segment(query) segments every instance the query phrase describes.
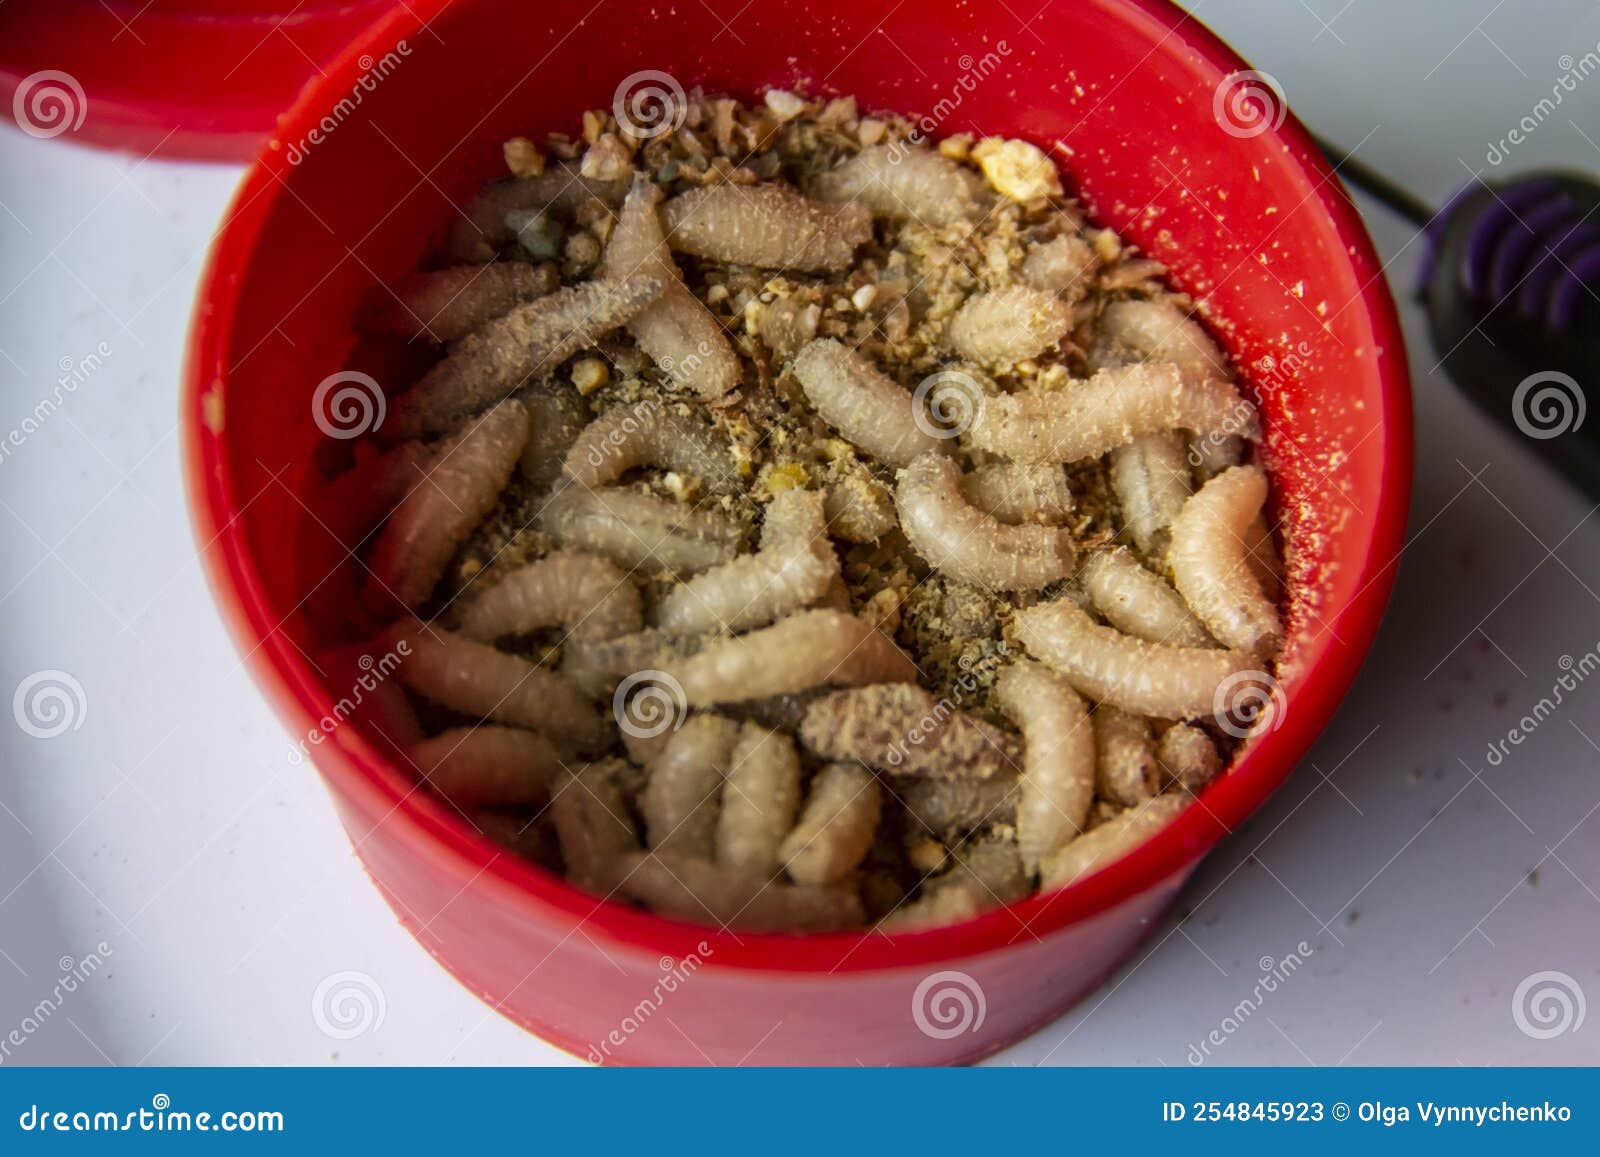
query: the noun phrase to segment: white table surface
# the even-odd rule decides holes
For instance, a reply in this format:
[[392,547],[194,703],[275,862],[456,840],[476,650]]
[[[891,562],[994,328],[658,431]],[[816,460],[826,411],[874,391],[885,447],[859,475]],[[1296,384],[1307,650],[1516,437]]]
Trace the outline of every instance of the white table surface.
[[[188,309],[209,235],[239,174],[236,168],[162,163],[0,133],[0,434],[20,426],[62,371],[106,345],[103,364],[0,464],[0,693],[42,669],[68,671],[84,689],[79,727],[43,741],[0,718],[0,1041],[55,989],[62,964],[101,951],[105,965],[16,1046],[0,1047],[0,1063],[570,1063],[563,1055],[490,1012],[438,968],[399,927],[354,860],[315,775],[285,761],[287,736],[238,664],[195,560],[180,485],[174,406]],[[1600,644],[1600,518],[1439,379],[1417,309],[1404,302],[1418,407],[1418,465],[1409,543],[1384,631],[1355,689],[1290,785],[1201,868],[1172,919],[1110,983],[1062,1020],[994,1059],[995,1064],[1187,1064],[1188,1052],[1252,993],[1261,957],[1281,959],[1303,939],[1315,949],[1308,965],[1211,1052],[1218,1064],[1569,1063],[1600,1061],[1600,1008],[1583,1025],[1542,1040],[1520,1031],[1511,1002],[1524,977],[1555,970],[1600,1001],[1600,678],[1584,685],[1499,767],[1487,766],[1485,748],[1551,689],[1563,667]],[[1192,7],[1283,87],[1304,119],[1434,201],[1484,167],[1485,150],[1552,88],[1565,63],[1600,42],[1600,8],[1583,0],[1422,2],[1214,0]],[[1600,166],[1600,113],[1600,75],[1581,81],[1505,166]],[[353,1040],[331,1040],[310,1014],[318,982],[346,969],[369,974],[384,993],[383,1023]],[[1421,248],[1404,223],[1363,201],[1393,284],[1407,296]]]

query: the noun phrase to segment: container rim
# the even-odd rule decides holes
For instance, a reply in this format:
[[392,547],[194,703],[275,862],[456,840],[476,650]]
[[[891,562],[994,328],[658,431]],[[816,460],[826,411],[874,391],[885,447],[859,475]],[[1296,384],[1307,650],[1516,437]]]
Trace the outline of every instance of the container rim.
[[[713,955],[718,967],[774,972],[820,974],[909,968],[968,958],[1034,940],[1102,913],[1181,874],[1250,815],[1278,788],[1328,722],[1371,648],[1393,582],[1408,515],[1412,460],[1412,413],[1404,344],[1395,305],[1382,276],[1372,276],[1359,295],[1373,334],[1381,389],[1384,448],[1379,497],[1369,516],[1364,553],[1340,561],[1357,575],[1357,593],[1334,613],[1342,645],[1311,662],[1279,728],[1259,740],[1176,821],[1128,855],[1083,880],[985,913],[963,923],[908,933],[865,931],[805,935],[738,933],[673,920],[592,896],[536,865],[495,847],[419,789],[400,790],[386,770],[392,762],[357,728],[344,728],[316,750],[316,763],[330,785],[384,825],[399,825],[410,851],[494,894],[496,902],[533,921],[561,918],[581,922],[587,935],[655,956]],[[321,118],[327,104],[360,78],[360,58],[378,56],[434,19],[456,0],[413,0],[377,20],[303,92],[248,168],[209,253],[192,320],[182,394],[183,463],[197,546],[224,618],[266,696],[295,733],[306,733],[334,702],[279,626],[246,542],[223,435],[205,420],[209,401],[225,380],[241,282],[289,166],[279,140],[296,140]],[[1272,132],[1284,149],[1284,158],[1337,231],[1349,260],[1377,271],[1382,268],[1362,221],[1303,124],[1290,112]],[[1099,0],[1144,18],[1159,39],[1173,38],[1224,76],[1249,67],[1229,46],[1170,0]]]

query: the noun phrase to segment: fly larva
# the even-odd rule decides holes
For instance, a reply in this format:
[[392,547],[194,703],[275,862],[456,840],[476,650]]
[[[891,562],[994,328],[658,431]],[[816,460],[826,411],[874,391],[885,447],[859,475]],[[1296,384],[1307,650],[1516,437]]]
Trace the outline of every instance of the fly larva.
[[1052,526],[1062,525],[1069,521],[1076,505],[1062,466],[1047,463],[1029,464],[1001,460],[978,466],[960,478],[961,493],[969,503],[981,511],[1009,524],[1037,522]]
[[700,638],[674,637],[653,628],[604,640],[594,638],[569,638],[562,645],[561,673],[587,695],[597,700],[611,697],[619,681],[635,672],[661,669],[696,652],[704,642]]
[[996,704],[1023,732],[1024,750],[1016,826],[1018,845],[1026,869],[1031,875],[1048,856],[1085,829],[1094,793],[1096,757],[1094,737],[1086,703],[1062,676],[1036,663],[1019,661],[1002,669],[995,684]]
[[549,811],[556,830],[568,879],[579,887],[604,896],[616,888],[625,856],[638,851],[639,843],[619,779],[627,767],[621,759],[606,759],[560,776],[553,787]]
[[914,682],[918,673],[913,661],[886,636],[858,617],[831,610],[812,610],[795,614],[773,626],[713,642],[696,655],[669,668],[682,685],[689,705],[699,706],[759,699],[826,686],[850,686],[890,682]]
[[1066,295],[1070,299],[1081,297],[1088,290],[1097,259],[1092,248],[1078,236],[1066,234],[1032,247],[1024,258],[1020,272],[1023,281],[1036,290]]
[[466,265],[410,275],[370,295],[357,313],[357,329],[363,332],[395,333],[407,337],[427,337],[438,342],[453,342],[521,304],[552,293],[560,284],[554,267],[547,265],[534,266],[518,262],[498,262],[484,265]]
[[821,492],[791,490],[778,493],[768,506],[760,550],[700,574],[666,593],[655,607],[654,624],[669,633],[692,635],[720,630],[738,632],[764,626],[821,598],[840,574],[839,562],[827,538]]
[[1018,775],[1014,770],[1007,769],[987,779],[981,780],[925,776],[908,780],[897,790],[913,823],[929,834],[939,838],[955,836],[993,825],[1012,825],[1015,821],[1018,790]]
[[1014,902],[1028,894],[1031,885],[1016,843],[1008,837],[994,836],[968,842],[959,849],[949,870],[925,882],[917,900],[901,907],[879,923],[885,931],[905,932],[968,919],[986,910]]
[[1175,430],[1140,436],[1111,452],[1110,481],[1118,502],[1124,526],[1143,555],[1153,560],[1162,559],[1170,539],[1170,527],[1190,495],[1190,470],[1183,436]]
[[507,635],[519,635],[559,625],[574,639],[607,639],[639,631],[643,627],[641,596],[629,577],[605,558],[577,551],[560,551],[513,571],[472,601],[462,614],[459,630],[471,639],[488,642]]
[[408,754],[429,785],[461,810],[483,807],[535,808],[547,801],[553,778],[564,769],[560,753],[550,741],[536,732],[510,727],[484,725],[451,729],[411,746]]
[[1032,358],[1056,346],[1072,327],[1072,309],[1054,295],[1022,285],[1013,286],[975,294],[964,303],[951,320],[946,336],[947,344],[963,357],[980,363],[1006,365]]
[[1080,579],[1096,610],[1121,632],[1158,644],[1200,648],[1212,645],[1211,637],[1180,595],[1162,578],[1144,567],[1125,548],[1113,547],[1096,553],[1085,562],[1080,571]]
[[898,526],[891,493],[874,478],[864,474],[850,476],[830,486],[825,496],[825,512],[830,533],[847,541],[858,543],[875,543]]
[[1220,773],[1222,767],[1222,759],[1212,739],[1200,728],[1187,723],[1176,723],[1162,732],[1157,749],[1157,757],[1169,784],[1174,784],[1196,793]]
[[1178,590],[1214,637],[1228,647],[1268,656],[1282,639],[1282,628],[1276,608],[1266,596],[1247,563],[1247,532],[1252,520],[1260,513],[1269,486],[1265,474],[1255,466],[1233,467],[1207,482],[1186,504],[1173,526],[1168,561]]
[[779,848],[794,824],[801,796],[801,765],[793,740],[780,732],[747,722],[740,727],[722,792],[715,842],[716,862],[735,867],[749,875],[769,878],[780,865]]
[[770,882],[764,877],[752,877],[737,868],[675,854],[650,852],[622,856],[618,864],[619,891],[657,913],[702,924],[708,923],[750,932],[826,932],[859,926],[865,920],[860,900],[853,890]]
[[873,842],[881,812],[882,801],[878,782],[872,773],[856,764],[832,763],[814,776],[800,819],[782,842],[778,855],[793,880],[800,884],[821,885],[839,882],[860,864]]
[[1108,704],[1099,704],[1093,715],[1096,751],[1096,790],[1100,796],[1119,805],[1132,806],[1156,795],[1161,786],[1162,770],[1158,760],[1149,722],[1144,718],[1130,714]]
[[820,696],[808,707],[798,735],[806,748],[827,759],[849,759],[898,775],[919,775],[971,779],[998,777],[1019,766],[1020,749],[1016,737],[960,710],[910,681],[855,688]]
[[1240,421],[1240,413],[1254,413],[1229,383],[1214,379],[1194,386],[1185,385],[1176,367],[1151,362],[1107,369],[1062,390],[1029,390],[987,398],[968,436],[977,448],[1020,461],[1066,463],[1099,456],[1144,434],[1184,428],[1210,432]]
[[551,211],[570,217],[586,204],[596,201],[613,208],[621,204],[628,187],[627,180],[599,180],[583,177],[574,165],[560,164],[538,176],[494,182],[484,186],[451,225],[444,247],[446,255],[454,260],[477,263],[491,260],[498,248],[512,240],[513,231],[507,222],[507,214],[534,211]]
[[[367,453],[358,448],[356,461],[350,468],[327,483],[315,505],[317,518],[347,550],[353,551],[414,488],[423,482],[428,463],[434,454],[434,448],[419,441],[407,441],[383,452]],[[361,442],[359,447],[370,447],[371,442]]]
[[961,581],[992,590],[1038,590],[1071,574],[1076,551],[1069,531],[1035,524],[1008,525],[970,505],[960,491],[960,467],[951,459],[938,454],[924,454],[899,473],[895,498],[902,528],[910,544],[931,566]]
[[758,333],[764,345],[780,358],[792,358],[804,345],[815,337],[822,311],[820,305],[791,298],[783,298],[761,308],[757,320]]
[[561,476],[566,453],[592,418],[588,405],[575,391],[564,385],[540,382],[518,392],[517,398],[528,410],[530,417],[530,435],[519,462],[520,473],[528,480],[536,497],[546,496]]
[[977,216],[990,198],[979,176],[931,149],[894,144],[869,147],[815,178],[812,191],[825,202],[857,202],[876,216],[894,219],[913,219],[931,227],[940,227]]
[[927,422],[918,422],[917,403],[912,393],[875,368],[867,359],[833,339],[818,339],[808,344],[795,359],[791,369],[810,402],[824,420],[840,432],[844,438],[878,460],[895,467],[904,467],[922,453],[946,453],[948,441],[935,436]]
[[853,262],[855,248],[872,238],[870,215],[864,207],[852,204],[832,205],[810,200],[783,186],[771,184],[742,187],[724,183],[689,190],[665,202],[663,213],[668,243],[673,249],[717,262],[802,271],[843,271]]
[[650,466],[698,478],[712,493],[725,493],[738,482],[739,468],[730,446],[716,438],[708,421],[701,417],[676,414],[659,402],[649,401],[632,406],[614,406],[588,425],[567,452],[564,467],[565,476],[588,488],[610,485],[635,468]]
[[610,488],[591,490],[573,484],[552,497],[539,514],[539,525],[564,545],[596,552],[628,568],[641,568],[683,575],[700,571],[736,558],[742,536],[738,525],[715,509],[702,509],[629,490]]
[[1247,652],[1159,645],[1097,624],[1069,598],[1065,597],[1019,611],[1013,620],[1018,638],[1031,654],[1062,673],[1084,695],[1136,714],[1176,719],[1210,716],[1217,687],[1229,676],[1253,668],[1260,661]]
[[1138,360],[1174,364],[1186,382],[1191,385],[1231,377],[1224,357],[1199,324],[1168,302],[1128,299],[1110,303],[1100,316],[1103,337],[1112,349],[1119,347],[1138,355]]
[[393,599],[413,613],[428,600],[458,548],[499,501],[529,435],[528,413],[518,401],[505,401],[481,417],[470,419],[462,430],[443,442],[432,455],[424,479],[417,482],[390,516],[372,550],[366,600],[375,609],[391,605]]
[[398,675],[408,689],[439,705],[467,715],[535,730],[562,745],[581,751],[601,750],[610,742],[607,726],[595,706],[564,678],[517,656],[424,623],[413,621],[395,624],[383,638],[388,647],[405,656]]
[[732,720],[711,714],[697,714],[682,723],[650,763],[647,782],[640,801],[649,848],[667,850],[702,859],[711,859],[716,845],[719,800],[740,726]]
[[641,275],[619,281],[589,281],[528,302],[467,335],[393,406],[392,427],[402,436],[416,436],[449,428],[464,414],[490,405],[626,322],[662,293],[660,279]]
[[1136,848],[1175,819],[1193,799],[1186,794],[1162,795],[1127,810],[1067,844],[1042,866],[1041,892],[1061,888],[1097,871]]
[[604,253],[603,274],[617,279],[643,273],[659,278],[663,286],[662,296],[626,323],[639,348],[656,362],[670,381],[707,399],[719,397],[738,384],[742,374],[740,363],[719,321],[685,286],[670,256],[658,214],[661,191],[644,173],[638,173]]

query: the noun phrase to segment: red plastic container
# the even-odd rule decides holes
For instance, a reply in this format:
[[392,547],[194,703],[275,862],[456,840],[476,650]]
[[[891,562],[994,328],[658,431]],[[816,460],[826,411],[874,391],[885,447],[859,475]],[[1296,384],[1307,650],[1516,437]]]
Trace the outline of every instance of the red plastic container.
[[[1252,740],[1236,767],[1160,837],[1090,879],[953,927],[908,935],[742,936],[681,924],[597,900],[485,843],[408,779],[359,728],[343,726],[312,752],[359,853],[403,923],[464,984],[518,1023],[576,1053],[627,1063],[933,1063],[971,1060],[1022,1037],[1093,988],[1145,934],[1205,851],[1248,816],[1289,773],[1346,692],[1377,628],[1402,540],[1409,491],[1411,434],[1405,358],[1393,307],[1364,228],[1301,126],[1239,93],[1241,60],[1180,10],[1157,0],[1096,0],[1046,6],[1026,29],[1001,5],[878,2],[725,5],[728,28],[706,6],[611,0],[600,14],[584,3],[412,0],[351,47],[303,97],[246,177],[203,283],[192,334],[184,407],[187,463],[198,538],[222,606],[261,683],[293,731],[304,734],[332,705],[300,652],[315,645],[300,611],[311,585],[288,546],[305,535],[303,491],[317,437],[309,395],[351,349],[350,317],[363,290],[414,266],[429,236],[500,162],[503,138],[572,129],[584,108],[609,106],[620,80],[643,69],[750,98],[767,84],[857,95],[864,106],[946,114],[935,135],[972,130],[1026,137],[1057,152],[1092,211],[1158,257],[1220,323],[1213,328],[1260,393],[1278,505],[1294,569],[1278,726]],[[943,1028],[925,1009],[948,983],[981,995],[982,1014]],[[658,987],[665,968],[698,957],[688,981]],[[403,44],[399,65],[365,88],[362,78]]]

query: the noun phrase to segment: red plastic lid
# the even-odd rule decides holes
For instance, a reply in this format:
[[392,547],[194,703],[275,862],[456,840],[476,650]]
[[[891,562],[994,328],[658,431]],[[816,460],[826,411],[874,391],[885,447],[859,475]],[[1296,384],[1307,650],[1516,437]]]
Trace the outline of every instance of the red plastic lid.
[[249,160],[307,82],[396,0],[109,0],[10,0],[0,5],[0,112],[32,136],[74,140],[102,147],[177,158],[220,160]]

